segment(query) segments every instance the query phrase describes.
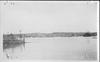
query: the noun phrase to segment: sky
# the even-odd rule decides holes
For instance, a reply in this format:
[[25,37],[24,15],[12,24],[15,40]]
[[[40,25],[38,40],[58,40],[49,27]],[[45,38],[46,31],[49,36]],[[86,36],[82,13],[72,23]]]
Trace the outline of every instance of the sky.
[[1,8],[0,12],[1,14],[0,19],[1,17],[1,22],[2,26],[1,24],[4,33],[10,32],[15,33],[19,33],[19,29],[20,30],[24,33],[32,33],[39,32],[43,33],[52,32],[88,32],[86,31],[90,32],[94,32],[97,31],[97,5],[96,3],[86,2],[23,2],[19,1],[21,2],[3,2],[1,3],[0,1],[1,6],[0,8]]

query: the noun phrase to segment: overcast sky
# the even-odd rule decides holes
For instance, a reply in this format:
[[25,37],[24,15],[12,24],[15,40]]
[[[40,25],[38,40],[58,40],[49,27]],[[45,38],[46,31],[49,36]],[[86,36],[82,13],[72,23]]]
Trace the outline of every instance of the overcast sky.
[[79,3],[75,2],[14,2],[14,5],[9,2],[8,4],[6,1],[5,5],[3,2],[1,5],[1,12],[0,10],[1,15],[0,18],[1,16],[1,21],[3,29],[4,34],[5,33],[7,32],[11,32],[16,33],[20,31],[18,30],[22,30],[22,32],[34,32],[32,33],[37,32],[76,32],[97,31],[96,29],[97,25],[97,4],[93,3],[86,2],[82,3],[78,2]]

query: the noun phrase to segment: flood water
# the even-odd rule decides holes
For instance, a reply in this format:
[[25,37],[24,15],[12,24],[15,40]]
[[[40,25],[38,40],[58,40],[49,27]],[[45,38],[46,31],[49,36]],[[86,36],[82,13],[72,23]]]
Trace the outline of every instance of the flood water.
[[[96,60],[97,58],[97,39],[94,39],[90,37],[57,37],[53,38],[26,38],[25,41],[27,43],[13,45],[8,48],[4,49],[4,56],[8,59],[24,59],[39,60]],[[17,47],[14,47],[15,46]]]

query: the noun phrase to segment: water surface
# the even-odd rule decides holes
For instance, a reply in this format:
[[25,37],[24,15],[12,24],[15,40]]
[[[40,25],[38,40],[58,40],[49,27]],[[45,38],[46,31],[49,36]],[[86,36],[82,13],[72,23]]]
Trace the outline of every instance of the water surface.
[[25,41],[26,43],[25,44],[15,45],[18,47],[11,47],[7,49],[4,49],[4,54],[5,56],[9,56],[9,59],[24,59],[39,60],[96,60],[97,58],[97,39],[94,39],[90,37],[56,37],[54,38],[26,38]]

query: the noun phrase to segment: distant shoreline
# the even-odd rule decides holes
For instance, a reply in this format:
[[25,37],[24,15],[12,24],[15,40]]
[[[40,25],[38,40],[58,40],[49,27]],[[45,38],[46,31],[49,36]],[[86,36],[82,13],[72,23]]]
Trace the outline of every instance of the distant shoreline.
[[[88,37],[97,36],[97,32],[55,32],[51,33],[28,33],[22,34],[24,33],[18,34],[14,34],[12,35],[17,37],[21,36],[26,38],[29,37],[34,37],[32,38],[39,37],[80,37],[80,36],[84,37]],[[4,37],[11,35],[12,33],[8,34],[3,34],[3,38]]]

